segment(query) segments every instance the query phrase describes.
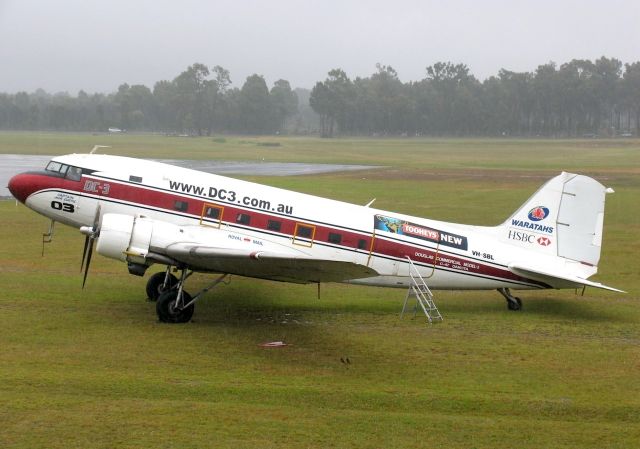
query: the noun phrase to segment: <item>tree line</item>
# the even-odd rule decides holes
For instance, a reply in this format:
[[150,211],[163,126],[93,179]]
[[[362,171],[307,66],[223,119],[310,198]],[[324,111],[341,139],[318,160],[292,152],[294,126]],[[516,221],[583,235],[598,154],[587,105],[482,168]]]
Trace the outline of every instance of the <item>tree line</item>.
[[577,59],[558,66],[552,62],[538,66],[534,72],[515,72],[503,69],[482,82],[475,78],[466,65],[440,62],[426,68],[424,79],[402,83],[393,67],[378,64],[370,77],[350,79],[342,69],[331,70],[325,80],[316,83],[312,90],[292,89],[287,80],[277,80],[270,89],[264,78],[255,74],[248,77],[240,88],[232,87],[229,71],[219,66],[210,67],[194,63],[172,80],[158,81],[151,89],[143,85],[122,84],[114,94],[91,94],[81,91],[75,97],[64,93],[50,94],[40,89],[33,93],[0,94],[0,129],[84,131],[105,131],[109,126],[129,130],[172,132],[203,135],[216,133],[267,134],[280,132],[297,133],[318,133],[323,136],[354,135],[496,136],[500,135],[569,137],[637,134],[640,129],[640,62],[624,64],[615,58],[602,57],[594,61]]
[[159,131],[169,133],[184,133],[194,135],[210,135],[215,132],[266,134],[277,132],[283,129],[285,121],[298,112],[298,100],[288,81],[280,79],[269,89],[264,78],[255,74],[248,77],[241,88],[231,88],[230,72],[218,65],[211,68],[196,62],[171,81],[165,80],[156,82],[152,90],[143,85],[121,84],[116,93],[106,94],[97,93],[90,95],[81,90],[75,98],[67,93],[50,94],[41,89],[33,93],[0,94],[0,129],[80,131],[105,131],[109,128],[136,131]]
[[439,136],[500,135],[565,137],[626,134],[640,129],[640,62],[623,65],[620,60],[603,57],[595,61],[574,60],[559,67],[553,62],[539,66],[534,72],[514,72],[503,69],[481,83],[470,72],[466,65],[440,62],[426,68],[425,78],[415,82],[402,83],[393,67],[378,64],[376,73],[367,78],[350,79],[342,69],[331,70],[325,81],[316,83],[311,93],[310,104],[320,116],[320,133],[325,136],[339,134],[432,135]]

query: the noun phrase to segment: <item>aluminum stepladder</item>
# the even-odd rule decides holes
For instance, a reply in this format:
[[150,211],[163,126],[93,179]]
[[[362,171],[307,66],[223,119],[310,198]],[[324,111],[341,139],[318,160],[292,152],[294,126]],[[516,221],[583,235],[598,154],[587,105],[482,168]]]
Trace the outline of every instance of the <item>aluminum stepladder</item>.
[[416,304],[414,307],[414,318],[420,305],[429,323],[432,324],[434,320],[442,321],[443,319],[433,299],[433,294],[420,274],[418,269],[414,264],[410,257],[406,255],[409,265],[409,275],[411,279],[410,285],[405,298],[401,315],[402,318],[406,310],[409,297],[413,295],[416,299]]

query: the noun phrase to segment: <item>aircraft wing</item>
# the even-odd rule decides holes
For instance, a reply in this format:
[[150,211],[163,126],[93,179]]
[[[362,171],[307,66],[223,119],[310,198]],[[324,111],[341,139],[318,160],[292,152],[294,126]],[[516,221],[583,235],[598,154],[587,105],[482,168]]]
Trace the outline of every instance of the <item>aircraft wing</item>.
[[618,292],[625,293],[624,291],[582,278],[574,275],[561,273],[556,273],[535,267],[530,267],[520,263],[509,264],[509,270],[515,274],[524,277],[542,282],[556,288],[567,288],[583,286],[588,286]]
[[206,246],[190,243],[176,243],[167,247],[166,252],[169,256],[192,267],[197,271],[204,271],[235,274],[250,277],[297,283],[339,282],[348,280],[379,276],[376,271],[364,265],[350,262],[314,258],[267,251],[254,251]]

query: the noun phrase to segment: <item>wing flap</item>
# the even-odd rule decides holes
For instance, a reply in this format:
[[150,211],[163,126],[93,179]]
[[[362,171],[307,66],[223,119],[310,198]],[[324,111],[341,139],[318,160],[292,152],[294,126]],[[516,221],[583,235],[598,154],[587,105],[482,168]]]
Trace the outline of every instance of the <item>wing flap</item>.
[[581,286],[588,286],[601,289],[618,292],[625,293],[624,291],[579,277],[571,274],[561,273],[554,273],[535,267],[530,267],[519,263],[509,265],[509,270],[515,274],[524,277],[542,282],[556,288],[569,288]]
[[179,243],[168,246],[166,251],[169,256],[192,267],[197,271],[206,271],[228,273],[251,277],[281,281],[301,283],[336,282],[371,277],[379,275],[376,271],[364,265],[351,262],[312,258],[296,254],[289,254],[270,251],[254,251],[239,249],[221,248],[185,243]]

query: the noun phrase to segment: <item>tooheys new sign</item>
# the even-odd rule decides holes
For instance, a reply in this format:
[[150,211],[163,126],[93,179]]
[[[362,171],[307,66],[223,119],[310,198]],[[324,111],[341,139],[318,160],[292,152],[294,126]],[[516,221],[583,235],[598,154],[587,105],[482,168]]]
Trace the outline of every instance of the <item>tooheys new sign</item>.
[[459,235],[427,227],[391,217],[376,215],[374,219],[374,225],[375,229],[419,239],[437,243],[441,245],[463,250],[468,250],[468,245],[467,238]]

